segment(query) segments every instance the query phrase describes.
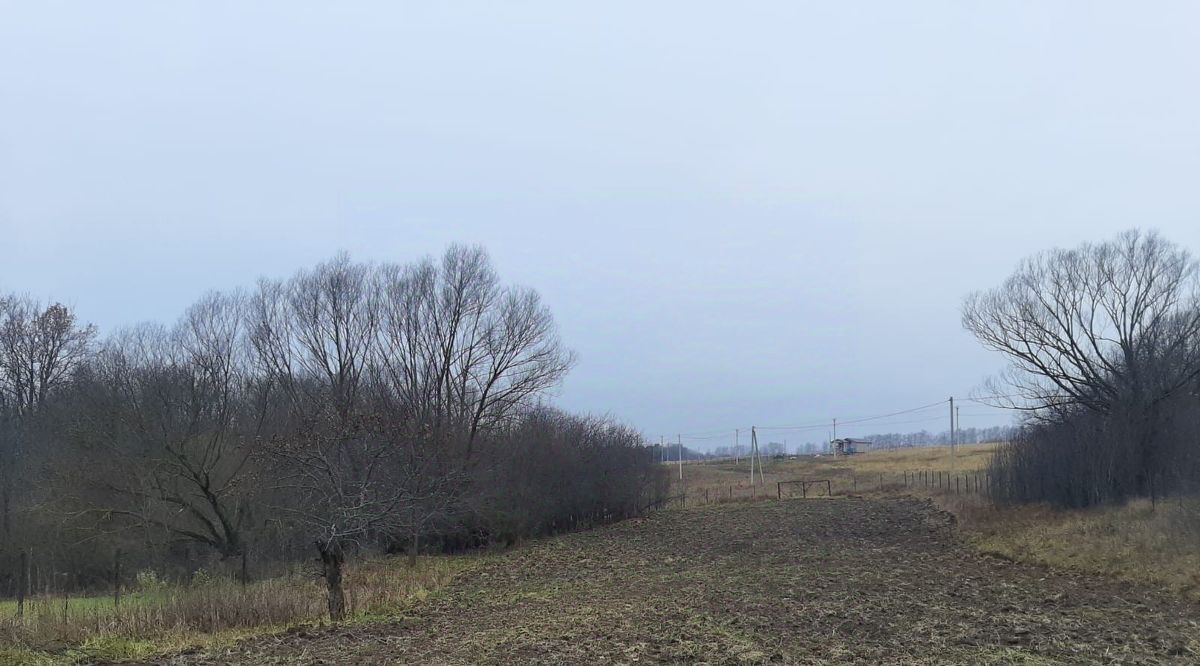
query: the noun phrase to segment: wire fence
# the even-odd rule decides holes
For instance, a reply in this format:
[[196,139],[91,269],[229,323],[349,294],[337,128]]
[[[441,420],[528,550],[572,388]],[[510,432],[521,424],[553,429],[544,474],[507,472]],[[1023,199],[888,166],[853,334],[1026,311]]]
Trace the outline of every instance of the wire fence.
[[795,478],[754,483],[710,484],[691,488],[655,503],[655,509],[669,504],[684,507],[754,499],[812,499],[838,497],[851,497],[863,494],[907,492],[980,497],[993,502],[993,478],[984,470],[956,472],[932,469],[913,469],[888,473],[833,475],[809,478]]

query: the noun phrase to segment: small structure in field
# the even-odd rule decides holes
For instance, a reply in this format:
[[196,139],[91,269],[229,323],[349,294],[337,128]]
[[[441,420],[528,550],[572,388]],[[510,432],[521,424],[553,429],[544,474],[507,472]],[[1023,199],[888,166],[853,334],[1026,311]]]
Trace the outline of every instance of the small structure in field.
[[842,438],[831,441],[831,449],[835,456],[848,455],[864,452],[870,450],[872,446],[872,442],[868,440],[849,438]]

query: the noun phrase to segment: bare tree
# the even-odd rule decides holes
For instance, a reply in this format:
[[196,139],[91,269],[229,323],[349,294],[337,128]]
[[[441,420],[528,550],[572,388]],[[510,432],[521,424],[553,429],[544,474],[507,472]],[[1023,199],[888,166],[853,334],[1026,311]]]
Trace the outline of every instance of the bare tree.
[[63,385],[86,356],[96,329],[90,325],[81,325],[72,311],[58,302],[44,307],[28,297],[11,296],[0,300],[0,391],[18,415],[29,415],[43,404],[50,392]]
[[380,339],[373,361],[375,384],[390,404],[386,413],[406,415],[411,423],[399,429],[405,435],[393,444],[398,449],[397,469],[402,498],[403,529],[409,533],[410,562],[418,553],[420,535],[431,524],[452,515],[466,492],[466,466],[473,464],[479,437],[497,435],[531,406],[541,393],[559,383],[573,362],[573,355],[561,346],[552,316],[532,290],[502,287],[483,249],[452,245],[438,264],[428,260],[407,268],[386,267],[381,271],[383,291]]
[[[1041,411],[1077,403],[1104,414],[1131,398],[1142,404],[1156,404],[1200,377],[1200,356],[1193,342],[1200,333],[1200,287],[1195,260],[1187,252],[1153,233],[1128,231],[1109,243],[1084,245],[1074,250],[1055,250],[1028,258],[1000,288],[969,295],[963,307],[963,325],[988,348],[1006,354],[1011,364],[1006,393],[1015,393],[1018,407]],[[1160,358],[1172,358],[1172,364],[1154,363]]]
[[287,282],[261,281],[250,311],[251,340],[259,367],[267,381],[285,396],[283,416],[271,438],[270,455],[282,469],[277,485],[296,500],[284,509],[313,534],[327,584],[329,613],[333,619],[341,619],[347,612],[342,581],[346,550],[376,530],[384,529],[400,502],[399,493],[387,477],[389,447],[378,422],[363,406],[366,370],[377,335],[377,290],[371,267],[354,264],[344,255],[311,271],[303,271]]
[[172,331],[148,324],[125,332],[108,341],[95,357],[74,405],[75,467],[65,473],[70,494],[81,504],[90,525],[100,516],[120,525],[159,528],[173,537],[201,544],[228,558],[243,553],[243,525],[253,484],[247,474],[252,442],[261,423],[261,408],[253,398],[247,368],[241,297],[213,293],[193,305]]
[[501,287],[485,253],[478,248],[451,247],[437,266],[430,260],[411,267],[355,265],[345,255],[284,282],[262,281],[252,309],[251,338],[263,374],[288,399],[287,425],[272,438],[274,456],[288,472],[281,485],[300,499],[287,509],[315,535],[327,582],[331,617],[345,613],[340,573],[348,549],[369,538],[391,539],[403,532],[407,536],[410,555],[416,557],[422,532],[438,521],[448,519],[466,487],[463,479],[479,438],[511,420],[563,377],[573,358],[559,343],[552,317],[533,291]]
[[11,531],[13,494],[20,475],[18,471],[26,452],[30,420],[54,392],[64,386],[86,357],[95,334],[94,326],[79,323],[74,313],[67,306],[57,303],[44,306],[29,297],[8,296],[0,298],[0,527],[6,537]]
[[428,260],[407,269],[392,267],[384,270],[385,294],[380,341],[375,360],[381,379],[389,384],[400,402],[412,406],[418,419],[429,424],[434,435],[462,445],[464,460],[470,461],[479,435],[504,424],[544,391],[558,384],[574,362],[574,355],[561,345],[552,315],[533,290],[501,286],[483,249],[451,246],[438,266]]
[[[998,288],[968,296],[963,309],[963,325],[988,348],[1003,353],[1010,363],[1001,392],[1007,405],[1026,410],[1036,419],[1053,426],[1076,418],[1080,408],[1106,419],[1110,430],[1120,429],[1134,448],[1140,491],[1153,496],[1156,469],[1164,463],[1158,456],[1163,403],[1194,386],[1200,374],[1200,279],[1196,262],[1187,251],[1154,234],[1131,230],[1108,242],[1043,253],[1027,260]],[[1113,451],[1108,467],[1116,467],[1119,459]]]
[[407,550],[412,563],[423,549],[466,548],[635,515],[666,492],[665,477],[639,434],[605,419],[571,417],[542,406],[547,392],[559,383],[575,359],[559,340],[553,317],[534,291],[502,284],[482,248],[453,246],[441,257],[403,266],[353,263],[344,255],[285,280],[262,280],[251,296],[212,294],[198,301],[175,326],[145,325],[129,328],[93,348],[94,329],[77,324],[70,310],[11,296],[0,301],[0,485],[7,531],[10,497],[18,478],[51,481],[18,487],[19,531],[0,543],[45,544],[87,563],[95,582],[108,571],[103,550],[118,545],[141,563],[194,569],[196,553],[225,558],[244,553],[251,538],[262,557],[293,557],[296,545],[311,539],[321,559],[331,618],[342,618],[347,611],[342,579],[346,559],[369,550]]

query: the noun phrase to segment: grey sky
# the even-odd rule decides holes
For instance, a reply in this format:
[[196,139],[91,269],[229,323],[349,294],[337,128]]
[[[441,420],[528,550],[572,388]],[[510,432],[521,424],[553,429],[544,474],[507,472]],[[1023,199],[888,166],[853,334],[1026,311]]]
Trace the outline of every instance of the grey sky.
[[[652,436],[888,412],[968,392],[1001,365],[959,327],[958,305],[965,292],[1000,282],[1022,256],[1040,249],[1107,237],[1128,226],[1154,227],[1195,251],[1200,250],[1200,91],[1200,6],[1195,3],[1005,2],[514,3],[0,2],[0,288],[65,300],[105,330],[144,319],[170,320],[205,290],[251,284],[258,275],[283,275],[347,249],[355,258],[404,261],[441,251],[450,241],[485,244],[505,278],[541,290],[581,360],[556,400],[568,409],[616,414]],[[964,408],[963,425],[997,423],[984,409]],[[938,421],[878,429],[939,428]],[[788,436],[791,441],[820,440],[824,432]]]

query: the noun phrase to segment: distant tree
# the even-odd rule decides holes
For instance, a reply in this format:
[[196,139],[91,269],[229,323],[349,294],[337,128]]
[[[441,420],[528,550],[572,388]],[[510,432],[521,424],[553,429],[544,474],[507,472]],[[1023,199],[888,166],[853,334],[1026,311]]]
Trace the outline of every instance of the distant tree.
[[461,446],[464,460],[470,461],[478,437],[508,423],[531,399],[559,383],[574,362],[574,355],[562,346],[551,314],[534,290],[501,286],[486,253],[480,248],[451,246],[438,265],[428,259],[410,267],[387,266],[382,269],[380,344],[374,348],[373,366],[396,399],[414,410],[414,418],[428,427],[430,436],[443,439],[442,446]]
[[415,557],[421,533],[437,520],[447,520],[463,491],[481,438],[498,435],[564,375],[574,358],[560,344],[551,315],[531,290],[501,287],[483,250],[453,246],[437,266],[429,260],[411,267],[357,265],[344,256],[284,282],[263,281],[254,300],[251,323],[253,347],[262,371],[286,398],[288,426],[274,436],[271,451],[286,472],[284,483],[300,500],[287,508],[314,533],[325,570],[331,617],[341,617],[345,608],[339,580],[346,550],[369,536],[389,538],[405,533],[411,557]]
[[1200,377],[1200,348],[1194,342],[1200,334],[1200,287],[1196,262],[1187,251],[1152,233],[1130,231],[1107,243],[1085,245],[1073,250],[1053,250],[1027,259],[1000,287],[970,295],[963,306],[963,325],[988,348],[1003,353],[1011,363],[1004,394],[1016,394],[1011,406],[1049,413],[1059,406],[1078,404],[1097,412],[1110,413],[1116,405],[1136,404],[1139,409],[1150,409]]
[[250,307],[248,320],[254,356],[265,381],[280,393],[281,414],[272,420],[274,427],[268,447],[269,463],[277,467],[276,490],[286,491],[287,506],[279,507],[311,533],[320,557],[328,592],[328,609],[333,620],[343,618],[346,608],[342,574],[347,548],[375,530],[386,530],[400,505],[400,494],[388,474],[390,448],[364,406],[368,360],[378,336],[379,296],[370,267],[354,264],[343,255],[310,271],[302,271],[288,281],[261,281]]
[[11,295],[0,297],[0,529],[7,538],[11,530],[13,501],[17,484],[29,475],[20,467],[27,453],[32,419],[54,393],[66,385],[87,355],[95,335],[95,327],[78,322],[76,315],[66,306],[56,303],[44,306],[32,298]]
[[73,372],[86,357],[95,334],[95,327],[78,323],[74,313],[66,306],[56,303],[43,307],[36,301],[27,297],[8,296],[0,299],[0,394],[6,405],[20,416],[27,416],[44,404],[49,394],[67,382]]
[[251,443],[261,422],[261,407],[255,399],[247,371],[245,339],[242,328],[242,302],[238,296],[211,294],[192,306],[173,330],[147,324],[127,331],[106,342],[84,374],[74,401],[65,407],[73,420],[74,464],[63,471],[67,483],[64,493],[81,505],[86,525],[98,526],[159,528],[174,538],[205,545],[226,558],[243,554],[243,527],[252,486],[248,478]]
[[[963,307],[963,325],[988,348],[1003,353],[1011,363],[997,391],[1003,404],[1027,411],[1033,418],[1051,427],[1043,437],[1022,436],[1024,453],[1051,442],[1080,442],[1075,454],[1029,464],[1028,469],[1062,466],[1062,477],[1038,487],[1082,489],[1062,494],[1078,504],[1125,493],[1115,470],[1129,465],[1135,469],[1138,492],[1154,496],[1154,481],[1169,464],[1161,450],[1169,439],[1160,435],[1167,424],[1166,407],[1177,395],[1192,390],[1200,376],[1200,280],[1196,261],[1188,252],[1155,234],[1129,230],[1112,241],[1043,253],[1026,260],[1000,287],[968,296]],[[1071,429],[1086,424],[1088,432],[1120,433],[1120,437],[1087,437]],[[1085,474],[1083,467],[1097,461],[1104,462]]]

